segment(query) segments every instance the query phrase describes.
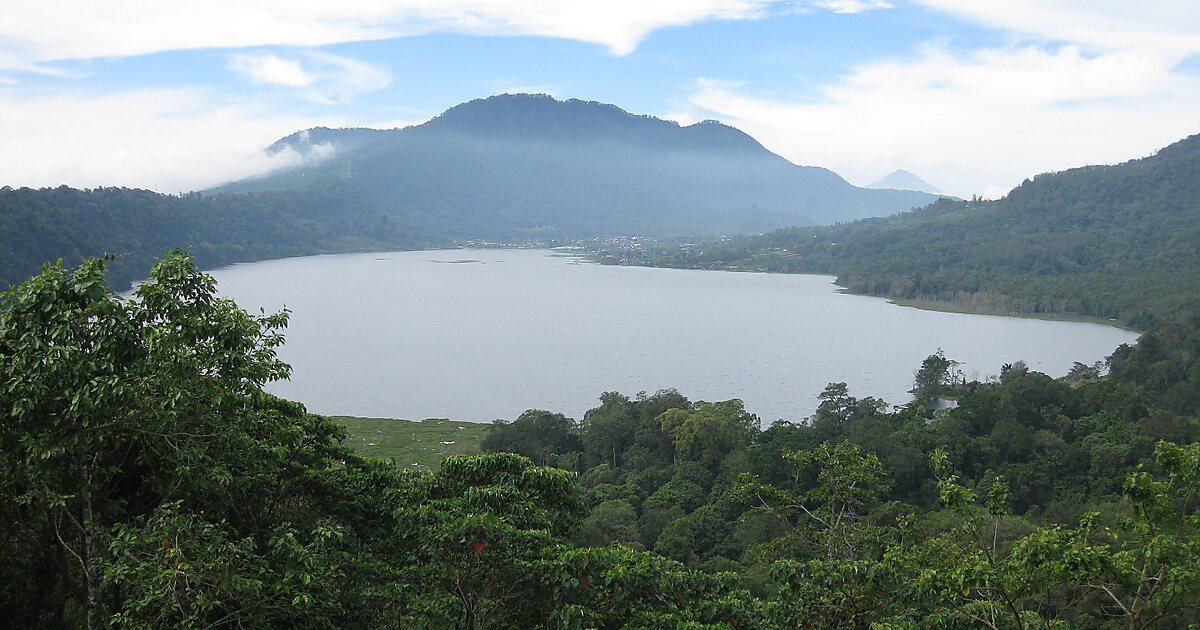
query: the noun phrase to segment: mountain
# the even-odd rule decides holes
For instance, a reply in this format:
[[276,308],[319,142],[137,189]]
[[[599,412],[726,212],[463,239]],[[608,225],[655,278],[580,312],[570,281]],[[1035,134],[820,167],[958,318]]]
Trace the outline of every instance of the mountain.
[[307,160],[297,167],[218,187],[207,194],[255,191],[335,191],[436,237],[506,239],[530,236],[689,235],[758,232],[787,225],[826,224],[894,213],[930,203],[937,197],[921,192],[856,188],[828,169],[794,165],[735,128],[711,120],[685,126],[651,117],[631,114],[615,106],[577,100],[560,101],[544,95],[501,95],[457,105],[424,124],[393,131],[311,129],[280,140],[268,150],[289,148],[308,155],[320,148],[330,155],[324,160]]
[[939,189],[909,171],[903,169],[899,169],[868,185],[867,188],[874,189],[890,189],[919,191],[934,194],[942,194]]
[[350,128],[332,129],[325,127],[316,127],[294,133],[275,142],[265,149],[265,153],[273,155],[290,149],[303,157],[327,157],[335,152],[352,151],[395,134],[398,130],[381,130],[365,128]]
[[710,244],[689,253],[660,254],[651,264],[691,267],[735,267],[760,270],[833,273],[851,291],[910,300],[940,302],[954,308],[1000,313],[1070,314],[1117,320],[1144,330],[1164,321],[1183,322],[1200,314],[1200,134],[1168,146],[1152,156],[1112,166],[1090,166],[1041,175],[1024,182],[999,201],[975,202],[945,199],[924,208],[892,217],[870,219],[827,228],[787,229],[724,243]]

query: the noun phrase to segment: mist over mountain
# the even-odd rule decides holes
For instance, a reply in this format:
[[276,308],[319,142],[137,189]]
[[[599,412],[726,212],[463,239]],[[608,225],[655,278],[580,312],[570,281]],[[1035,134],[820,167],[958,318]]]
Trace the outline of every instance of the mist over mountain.
[[400,130],[382,130],[366,128],[350,128],[332,129],[325,127],[316,127],[296,132],[278,140],[267,147],[264,152],[271,155],[290,150],[306,158],[314,158],[329,157],[335,152],[351,151],[395,134]]
[[613,105],[575,100],[561,101],[542,95],[501,95],[462,104],[421,125],[393,131],[311,129],[282,139],[267,150],[290,150],[327,159],[306,160],[300,166],[219,187],[210,192],[276,191],[338,191],[436,237],[505,239],[526,236],[591,236],[641,234],[665,236],[760,232],[790,225],[828,224],[872,216],[884,216],[930,203],[938,197],[923,192],[856,188],[828,169],[794,165],[735,128],[710,120],[686,126],[648,116],[633,115]]
[[932,194],[942,194],[939,189],[911,172],[904,169],[899,169],[865,187],[872,189],[890,189],[920,191]]

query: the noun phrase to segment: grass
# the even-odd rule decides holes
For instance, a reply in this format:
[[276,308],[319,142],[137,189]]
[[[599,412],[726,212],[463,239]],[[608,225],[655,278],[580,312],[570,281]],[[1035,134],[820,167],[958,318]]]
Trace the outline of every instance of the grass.
[[479,453],[481,441],[490,428],[489,424],[433,419],[418,421],[340,416],[333,416],[333,420],[347,427],[350,436],[347,443],[364,456],[375,458],[389,458],[402,467],[414,469],[436,469],[445,457],[452,455]]

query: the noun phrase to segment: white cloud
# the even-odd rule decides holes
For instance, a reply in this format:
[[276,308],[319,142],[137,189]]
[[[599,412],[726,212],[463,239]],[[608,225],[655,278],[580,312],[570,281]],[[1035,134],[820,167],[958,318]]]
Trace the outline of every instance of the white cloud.
[[1177,59],[1200,52],[1200,3],[1193,0],[1156,0],[1152,2],[1133,2],[1129,0],[916,0],[927,6],[987,26],[1060,42],[1068,42],[1106,50],[1133,49],[1152,51]]
[[678,110],[657,116],[662,119],[675,122],[681,126],[686,127],[699,122],[694,112],[683,110]]
[[1116,162],[1142,156],[1196,131],[1195,104],[1200,102],[1200,79],[1171,72],[1170,63],[1153,52],[1125,50],[1089,55],[1074,46],[1048,48],[1032,45],[959,54],[931,44],[909,60],[883,60],[863,65],[803,102],[754,95],[742,84],[702,80],[696,84],[690,103],[701,111],[713,112],[763,141],[769,148],[798,163],[830,167],[854,183],[865,184],[897,168],[907,168],[952,194],[997,196],[1037,173],[1087,164]]
[[814,4],[820,8],[826,9],[837,13],[850,14],[873,10],[890,8],[894,5],[885,0],[818,0]]
[[390,83],[391,77],[387,71],[368,63],[342,56],[313,51],[302,53],[301,58],[285,59],[273,54],[242,53],[231,55],[229,67],[254,83],[274,85],[301,89],[308,100],[322,104],[347,103],[357,94],[381,89]]
[[[0,22],[0,41],[6,41],[5,52],[27,64],[55,60],[138,55],[169,50],[223,47],[288,46],[314,46],[443,31],[496,35],[534,35],[573,39],[607,46],[616,55],[628,54],[653,30],[711,20],[734,20],[762,18],[777,0],[613,0],[542,2],[519,0],[346,0],[335,3],[324,0],[178,0],[113,0],[102,2],[80,2],[76,0],[40,0],[6,6],[4,20]],[[839,10],[883,4],[875,0],[827,0],[814,3]]]
[[37,94],[9,88],[0,92],[0,158],[6,185],[40,187],[66,184],[78,187],[111,186],[149,187],[166,193],[194,190],[295,163],[301,157],[290,151],[267,157],[261,150],[273,141],[300,128],[318,125],[337,127],[347,125],[349,121],[331,116],[318,119],[286,116],[274,110],[227,102],[218,95],[197,89],[141,90],[102,95],[77,93]]
[[391,82],[391,76],[387,71],[368,63],[346,57],[320,52],[309,52],[306,56],[314,66],[317,79],[309,94],[312,100],[328,104],[348,102],[354,95],[384,88]]
[[309,87],[314,81],[314,77],[304,70],[298,60],[292,59],[284,59],[272,54],[234,54],[230,60],[230,68],[246,77],[254,83],[277,85],[292,87]]
[[690,101],[698,111],[715,113],[760,138],[770,148],[799,163],[829,166],[855,183],[867,183],[896,168],[907,168],[954,194],[999,196],[1030,175],[1086,164],[1118,162],[1143,155],[1197,131],[1195,109],[1200,100],[1200,78],[1174,69],[1181,61],[1200,53],[1200,4],[1192,0],[1166,0],[1150,4],[1113,0],[916,0],[926,6],[987,27],[1009,31],[1013,45],[958,53],[943,45],[928,44],[910,58],[880,59],[860,66],[816,91],[793,98],[756,94],[739,83],[700,80]]

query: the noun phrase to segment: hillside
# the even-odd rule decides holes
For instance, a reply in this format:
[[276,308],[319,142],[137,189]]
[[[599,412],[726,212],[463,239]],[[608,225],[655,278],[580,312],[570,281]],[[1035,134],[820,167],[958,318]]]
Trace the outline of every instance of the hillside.
[[713,244],[691,252],[655,252],[633,262],[673,266],[832,273],[851,291],[909,300],[940,302],[952,307],[995,313],[1069,314],[1118,320],[1134,327],[1149,328],[1161,319],[1177,320],[1200,310],[1200,136],[1191,136],[1148,157],[1113,166],[1091,166],[1041,175],[1022,184],[1001,200],[986,202],[947,200],[902,215],[825,228],[781,230],[759,236]]
[[87,258],[115,254],[108,279],[122,289],[131,281],[144,277],[154,259],[171,249],[187,248],[201,265],[209,267],[238,262],[326,252],[419,247],[426,243],[417,232],[382,214],[361,208],[352,197],[330,194],[264,193],[210,196],[190,195],[177,197],[144,190],[121,188],[74,189],[65,186],[52,189],[0,188],[0,241],[6,245],[0,252],[0,286],[8,286],[35,274],[42,263],[62,259],[71,266]]
[[910,191],[857,189],[828,169],[795,165],[769,151],[744,132],[711,120],[684,127],[673,122],[631,114],[612,105],[531,95],[502,95],[461,104],[424,124],[392,131],[314,129],[289,136],[272,146],[272,151],[290,147],[303,153],[317,144],[328,149],[329,159],[307,161],[299,167],[217,188],[222,192],[278,190],[311,191],[340,190],[356,195],[367,205],[440,237],[507,239],[534,236],[588,237],[627,234],[691,236],[758,232],[789,225],[827,224],[870,216],[882,216],[930,203],[936,196]]

